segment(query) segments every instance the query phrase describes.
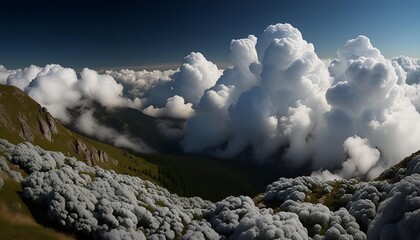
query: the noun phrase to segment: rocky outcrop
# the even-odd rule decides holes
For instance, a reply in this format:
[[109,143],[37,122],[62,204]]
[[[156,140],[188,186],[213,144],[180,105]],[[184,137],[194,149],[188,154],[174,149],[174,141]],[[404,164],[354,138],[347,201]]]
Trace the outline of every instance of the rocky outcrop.
[[[50,114],[47,110],[46,108],[39,106],[38,117],[38,122],[40,130],[42,134],[47,140],[51,142],[52,140],[52,134],[57,134],[58,132],[57,126],[55,120]],[[46,115],[46,119],[45,121],[43,117],[44,113]]]
[[104,162],[111,163],[115,165],[119,164],[118,163],[115,159],[111,158],[107,153],[101,150],[97,150],[96,148],[92,147],[88,147],[82,140],[78,139],[72,144],[73,148],[76,153],[82,155],[83,157],[86,161],[89,166],[92,166],[99,162]]
[[49,112],[46,112],[46,117],[49,128],[51,132],[55,134],[59,133],[58,128],[57,130],[57,125],[55,120]]
[[47,122],[42,118],[41,114],[38,114],[38,121],[41,132],[44,137],[45,138],[49,141],[51,142],[51,132]]
[[19,136],[21,137],[26,141],[33,142],[34,140],[34,135],[32,131],[27,122],[27,118],[22,114],[20,113],[18,116],[18,120],[21,127],[21,131],[19,132]]

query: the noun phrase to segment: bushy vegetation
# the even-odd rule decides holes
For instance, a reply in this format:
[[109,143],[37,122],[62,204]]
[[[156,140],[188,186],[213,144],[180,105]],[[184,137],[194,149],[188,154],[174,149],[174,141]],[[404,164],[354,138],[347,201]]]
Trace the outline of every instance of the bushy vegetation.
[[[66,240],[75,239],[74,236],[61,233],[45,224],[40,224],[40,215],[36,213],[37,208],[30,208],[22,197],[22,188],[21,184],[15,181],[3,173],[0,173],[0,177],[4,178],[4,186],[0,190],[0,219],[1,233],[0,235],[2,239],[32,239],[55,240]],[[46,215],[41,214],[44,219]]]

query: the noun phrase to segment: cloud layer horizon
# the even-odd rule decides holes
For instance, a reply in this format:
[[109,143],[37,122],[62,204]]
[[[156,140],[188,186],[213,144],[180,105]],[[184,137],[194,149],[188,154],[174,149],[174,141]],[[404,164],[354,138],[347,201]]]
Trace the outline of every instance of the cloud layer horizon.
[[329,61],[319,59],[312,44],[304,40],[300,31],[289,24],[277,24],[268,26],[259,37],[251,35],[243,39],[232,40],[230,45],[231,67],[222,70],[199,53],[194,52],[185,57],[180,69],[164,71],[109,70],[101,73],[85,68],[78,74],[72,69],[53,64],[42,67],[32,65],[24,69],[9,70],[0,65],[0,83],[16,86],[49,110],[56,117],[65,123],[71,120],[68,109],[77,107],[84,110],[76,120],[76,127],[82,132],[106,140],[112,140],[115,145],[128,147],[142,152],[148,148],[139,140],[100,125],[93,115],[93,101],[108,109],[119,107],[129,107],[138,109],[151,116],[184,119],[187,125],[179,140],[185,153],[199,153],[228,159],[237,157],[246,150],[251,152],[251,158],[260,162],[278,159],[291,169],[309,166],[315,176],[326,179],[335,178],[365,177],[371,179],[406,156],[420,149],[420,85],[420,61],[409,57],[385,58],[366,36],[359,36],[346,42],[337,52],[337,58]]

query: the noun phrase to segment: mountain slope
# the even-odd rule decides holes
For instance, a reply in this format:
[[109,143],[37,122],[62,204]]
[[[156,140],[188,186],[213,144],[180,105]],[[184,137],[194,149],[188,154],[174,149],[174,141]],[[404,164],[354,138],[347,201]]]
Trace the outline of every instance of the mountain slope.
[[[83,135],[65,128],[61,123],[57,121],[43,108],[20,90],[12,86],[0,85],[0,112],[3,117],[0,120],[0,138],[6,139],[12,143],[16,144],[27,141],[51,151],[58,151],[83,161],[90,165],[96,165],[106,169],[111,169],[117,172],[139,177],[150,180],[166,187],[171,191],[184,196],[198,196],[215,201],[223,198],[231,194],[245,194],[252,195],[264,190],[266,184],[271,182],[274,178],[261,178],[254,166],[246,168],[224,161],[198,156],[150,154],[140,154],[117,148],[91,139]],[[130,109],[123,109],[107,110],[98,106],[98,115],[102,121],[114,123],[115,126],[120,126],[122,131],[134,129],[146,140],[150,137],[155,144],[171,144],[164,137],[154,132],[158,126],[160,121],[170,121],[166,119],[157,119],[149,117],[136,110]]]
[[0,119],[0,136],[15,144],[25,141],[33,143],[49,150],[59,151],[69,156],[75,157],[86,162],[89,165],[97,165],[108,169],[110,168],[118,172],[141,176],[147,179],[151,179],[150,176],[157,175],[157,166],[150,163],[141,158],[128,153],[127,151],[110,146],[87,138],[66,128],[52,117],[45,108],[43,108],[37,103],[17,88],[10,86],[0,85],[0,113],[2,117]]

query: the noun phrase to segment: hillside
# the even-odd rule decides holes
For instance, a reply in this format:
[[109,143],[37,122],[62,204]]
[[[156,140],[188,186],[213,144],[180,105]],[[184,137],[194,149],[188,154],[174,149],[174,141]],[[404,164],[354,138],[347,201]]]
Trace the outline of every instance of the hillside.
[[131,154],[124,150],[116,148],[88,138],[67,129],[59,122],[52,117],[45,108],[43,108],[20,90],[12,86],[0,85],[0,113],[2,117],[0,119],[0,136],[15,144],[25,141],[33,143],[45,149],[62,152],[66,155],[74,157],[85,162],[89,165],[97,165],[107,169],[112,169],[118,172],[123,173],[140,176],[147,179],[152,179],[148,176],[157,175],[157,166]]

